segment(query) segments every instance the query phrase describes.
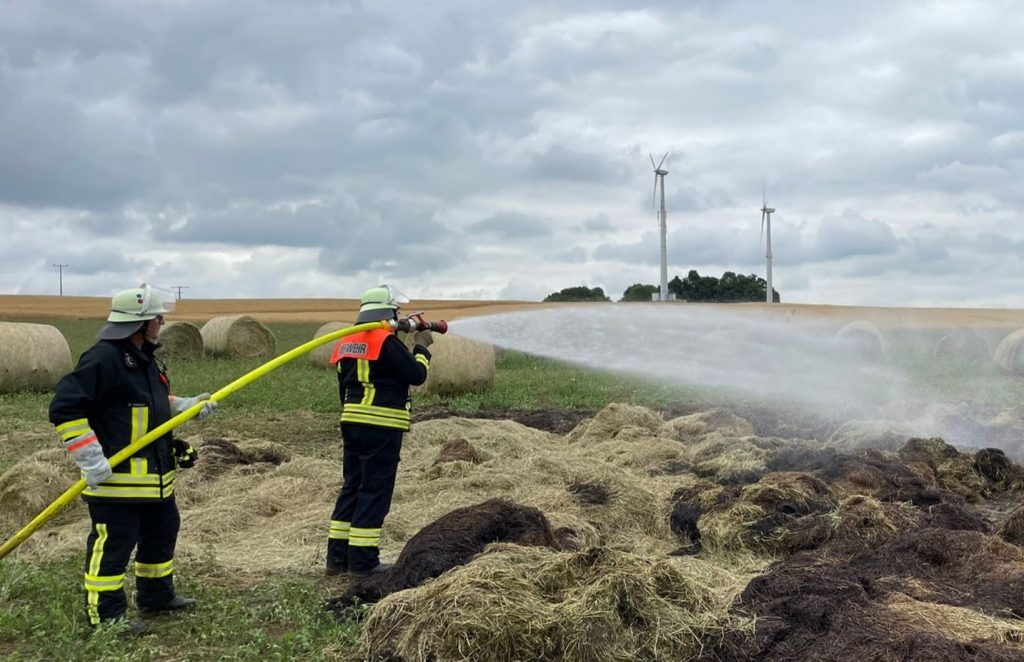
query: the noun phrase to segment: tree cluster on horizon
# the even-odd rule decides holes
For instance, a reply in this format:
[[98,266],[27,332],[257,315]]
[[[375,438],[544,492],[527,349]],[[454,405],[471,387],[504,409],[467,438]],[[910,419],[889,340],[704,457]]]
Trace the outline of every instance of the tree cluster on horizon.
[[[676,276],[668,282],[669,292],[674,293],[678,300],[692,302],[732,303],[745,302],[763,302],[766,298],[767,284],[765,279],[754,274],[744,275],[729,271],[724,272],[720,278],[711,276],[701,276],[697,270],[690,270],[685,279]],[[544,302],[606,302],[611,300],[600,287],[590,288],[582,285],[563,289],[544,298]],[[625,302],[638,301],[651,301],[653,296],[659,292],[659,286],[651,284],[634,283],[625,289],[619,301]],[[778,302],[782,301],[779,292],[773,287],[773,301]]]

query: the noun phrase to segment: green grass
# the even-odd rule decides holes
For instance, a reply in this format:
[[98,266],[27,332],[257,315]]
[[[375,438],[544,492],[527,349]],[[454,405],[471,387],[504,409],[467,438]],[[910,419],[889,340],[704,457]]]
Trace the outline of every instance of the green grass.
[[[94,629],[87,624],[82,605],[82,557],[63,561],[31,564],[8,559],[0,563],[0,660],[8,662],[35,660],[99,661],[104,660],[320,660],[343,659],[355,649],[359,626],[356,622],[338,622],[321,607],[326,596],[340,592],[340,584],[328,589],[323,582],[271,576],[260,582],[239,584],[212,562],[180,563],[177,580],[179,592],[201,600],[193,612],[145,618],[152,634],[135,639],[124,637],[120,628],[107,626]],[[126,585],[132,603],[131,577]]]
[[[656,407],[678,399],[689,390],[611,373],[600,372],[511,352],[499,352],[495,387],[489,391],[448,398],[425,394],[414,395],[414,406],[445,406],[464,414],[483,409],[597,409],[611,401],[627,401]],[[327,413],[339,411],[336,373],[313,367],[305,357],[300,357],[232,395],[224,403],[219,413],[230,416],[307,411]],[[215,391],[261,365],[262,361],[211,358],[200,361],[179,361],[168,366],[173,393],[186,395]],[[0,435],[35,427],[45,419],[50,393],[21,393],[0,396]],[[93,343],[98,323],[60,320],[52,323],[65,334],[76,358]],[[269,324],[277,339],[278,354],[283,353],[311,339],[318,324]]]

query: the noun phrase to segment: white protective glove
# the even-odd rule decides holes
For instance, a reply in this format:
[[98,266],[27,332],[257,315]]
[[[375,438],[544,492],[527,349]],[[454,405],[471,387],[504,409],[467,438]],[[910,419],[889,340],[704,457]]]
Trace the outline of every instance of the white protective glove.
[[88,486],[94,488],[111,476],[112,472],[110,465],[94,432],[91,431],[68,440],[63,445],[81,470]]
[[429,347],[434,341],[430,330],[423,330],[415,332],[414,339],[414,345],[420,345],[424,347]]
[[170,396],[170,407],[172,416],[176,416],[199,403],[205,401],[196,418],[202,420],[212,414],[218,403],[209,400],[211,393],[203,393],[193,397],[186,397]]

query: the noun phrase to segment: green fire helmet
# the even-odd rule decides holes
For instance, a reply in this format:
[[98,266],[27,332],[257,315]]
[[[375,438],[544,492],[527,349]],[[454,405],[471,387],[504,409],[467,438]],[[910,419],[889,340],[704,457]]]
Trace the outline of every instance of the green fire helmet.
[[388,285],[383,285],[365,291],[361,296],[359,313],[356,320],[356,324],[394,319],[397,311],[402,304],[409,303],[409,299],[404,295]]
[[112,297],[111,308],[107,321],[117,323],[146,321],[171,312],[174,308],[174,300],[171,291],[144,283],[138,287],[120,291]]

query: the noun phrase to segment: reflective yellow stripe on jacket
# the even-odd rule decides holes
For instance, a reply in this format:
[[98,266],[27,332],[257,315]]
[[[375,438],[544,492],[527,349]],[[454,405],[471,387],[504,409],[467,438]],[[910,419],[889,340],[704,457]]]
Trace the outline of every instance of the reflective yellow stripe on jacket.
[[344,403],[341,418],[341,423],[355,423],[405,430],[410,430],[410,412],[406,409],[398,409],[353,403]]
[[[128,472],[117,471],[95,488],[86,488],[83,492],[85,496],[130,499],[162,499],[173,495],[176,470],[172,469],[162,474],[149,471],[149,462],[146,458],[133,457],[126,461],[129,468]],[[131,424],[131,442],[136,441],[148,432],[149,416],[149,408],[144,406],[132,407]],[[70,425],[77,422],[73,421],[64,425]]]
[[90,432],[91,430],[88,420],[84,418],[66,422],[55,427],[63,444],[74,438]]

